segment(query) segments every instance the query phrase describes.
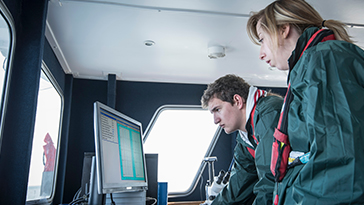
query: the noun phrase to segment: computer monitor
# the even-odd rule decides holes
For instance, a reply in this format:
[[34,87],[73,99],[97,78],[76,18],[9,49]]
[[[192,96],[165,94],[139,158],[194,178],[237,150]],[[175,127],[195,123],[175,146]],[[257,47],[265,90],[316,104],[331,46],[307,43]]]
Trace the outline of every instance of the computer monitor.
[[146,168],[145,156],[143,148],[142,131],[142,124],[136,120],[121,113],[99,102],[94,102],[94,122],[95,144],[96,164],[98,191],[99,194],[104,194],[122,192],[146,191],[148,187]]

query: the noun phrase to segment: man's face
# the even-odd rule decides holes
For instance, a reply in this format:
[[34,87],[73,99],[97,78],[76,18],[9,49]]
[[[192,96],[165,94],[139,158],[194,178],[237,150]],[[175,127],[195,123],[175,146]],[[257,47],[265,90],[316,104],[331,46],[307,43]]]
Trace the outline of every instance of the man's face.
[[239,130],[246,131],[245,128],[246,121],[245,110],[245,101],[241,99],[241,98],[238,94],[236,96],[240,97],[240,99],[235,100],[235,96],[234,97],[234,103],[232,106],[230,102],[223,101],[215,97],[211,99],[208,103],[208,107],[209,111],[213,114],[214,119],[214,123],[217,124],[223,128],[227,134],[229,134],[239,129]]

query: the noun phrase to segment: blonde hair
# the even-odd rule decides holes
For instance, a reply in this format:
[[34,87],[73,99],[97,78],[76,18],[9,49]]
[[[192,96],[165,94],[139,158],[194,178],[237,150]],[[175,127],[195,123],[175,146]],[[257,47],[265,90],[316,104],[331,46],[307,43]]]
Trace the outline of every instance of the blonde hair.
[[334,20],[323,20],[319,13],[310,5],[306,1],[302,0],[276,0],[265,8],[258,12],[252,14],[248,21],[247,25],[247,29],[248,35],[254,44],[260,45],[259,38],[256,28],[259,22],[262,29],[270,35],[275,46],[278,46],[278,34],[280,27],[285,24],[289,24],[295,28],[296,28],[300,35],[304,30],[310,27],[315,27],[322,28],[323,26],[333,31],[336,39],[339,40],[343,40],[348,42],[353,43],[353,42],[347,32],[344,23]]

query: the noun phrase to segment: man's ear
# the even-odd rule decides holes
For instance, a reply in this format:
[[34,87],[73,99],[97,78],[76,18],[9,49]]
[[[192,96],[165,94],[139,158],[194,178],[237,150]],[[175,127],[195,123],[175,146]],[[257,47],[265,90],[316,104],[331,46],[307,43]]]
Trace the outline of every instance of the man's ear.
[[240,95],[236,94],[233,96],[234,103],[239,107],[237,108],[242,109],[245,103],[245,101]]
[[279,34],[282,35],[283,38],[287,38],[289,36],[291,29],[291,25],[287,23],[282,25],[281,25],[279,29]]

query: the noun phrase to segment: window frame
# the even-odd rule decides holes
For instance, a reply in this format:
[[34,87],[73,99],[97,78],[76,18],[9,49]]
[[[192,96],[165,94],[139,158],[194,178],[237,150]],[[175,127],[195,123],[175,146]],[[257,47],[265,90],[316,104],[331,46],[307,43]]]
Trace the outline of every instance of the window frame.
[[[144,133],[143,139],[143,143],[145,143],[159,116],[163,111],[168,110],[206,110],[201,107],[201,105],[163,105],[157,109],[154,114]],[[168,192],[168,197],[172,198],[177,197],[184,197],[190,195],[196,188],[207,165],[206,163],[201,163],[195,176],[190,186],[186,191],[182,192]],[[220,126],[218,126],[205,154],[204,158],[209,157],[210,157],[213,151],[220,136],[222,129]]]
[[1,95],[0,106],[0,152],[1,154],[3,129],[4,123],[3,123],[6,112],[7,108],[6,110],[8,99],[8,89],[10,82],[10,78],[12,69],[13,59],[13,54],[16,42],[16,38],[15,25],[12,15],[3,1],[0,1],[0,14],[3,18],[7,24],[9,29],[9,34],[10,40],[9,47],[8,56],[6,64],[6,69],[4,77],[3,88]]
[[[36,205],[42,204],[47,205],[52,203],[54,199],[57,180],[58,170],[59,156],[60,150],[60,146],[62,130],[62,126],[64,110],[64,94],[62,90],[57,81],[44,61],[42,60],[41,70],[42,70],[47,77],[54,88],[58,93],[60,95],[61,103],[60,114],[59,123],[59,127],[57,140],[56,155],[54,167],[53,179],[52,192],[49,198],[44,198],[31,200],[27,200],[25,204],[38,204]],[[27,190],[28,192],[28,188],[27,186]]]

